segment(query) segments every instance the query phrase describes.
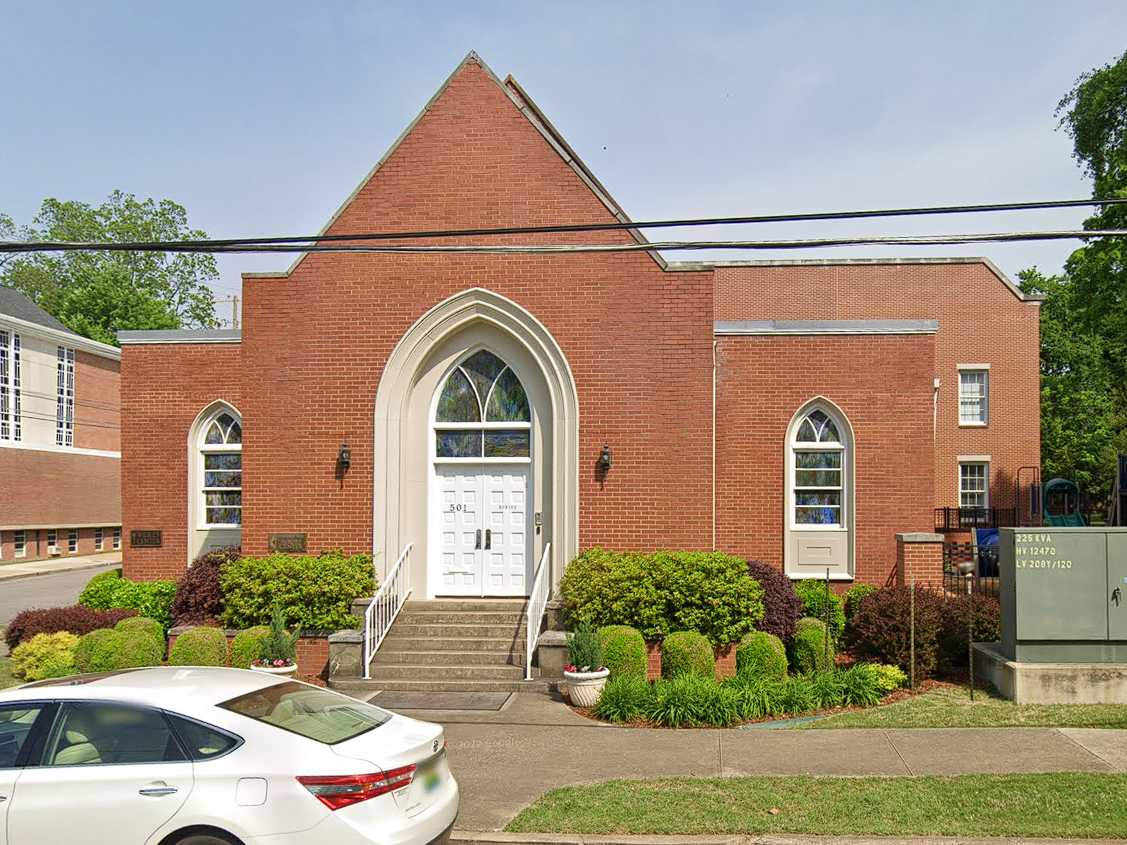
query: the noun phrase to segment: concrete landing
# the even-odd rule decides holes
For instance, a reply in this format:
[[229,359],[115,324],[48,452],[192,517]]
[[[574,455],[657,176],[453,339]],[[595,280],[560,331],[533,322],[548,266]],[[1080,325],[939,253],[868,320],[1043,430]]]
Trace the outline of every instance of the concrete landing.
[[389,690],[377,693],[369,698],[369,702],[388,709],[400,712],[454,713],[468,711],[499,711],[513,694],[504,692],[441,692],[435,693]]

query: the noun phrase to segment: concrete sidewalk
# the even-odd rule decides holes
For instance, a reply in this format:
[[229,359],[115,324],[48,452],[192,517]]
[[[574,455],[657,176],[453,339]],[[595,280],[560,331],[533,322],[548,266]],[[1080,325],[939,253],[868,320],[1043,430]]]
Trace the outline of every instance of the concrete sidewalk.
[[13,563],[6,561],[0,561],[0,582],[65,572],[103,567],[121,563],[121,552],[107,552],[89,555],[60,557],[43,560]]
[[1041,728],[798,731],[713,729],[660,730],[616,727],[587,720],[545,695],[519,693],[499,712],[404,711],[409,715],[445,724],[450,764],[462,787],[462,807],[456,827],[463,831],[500,830],[516,813],[550,788],[609,779],[673,776],[793,775],[886,776],[1075,771],[1127,773],[1127,731]]

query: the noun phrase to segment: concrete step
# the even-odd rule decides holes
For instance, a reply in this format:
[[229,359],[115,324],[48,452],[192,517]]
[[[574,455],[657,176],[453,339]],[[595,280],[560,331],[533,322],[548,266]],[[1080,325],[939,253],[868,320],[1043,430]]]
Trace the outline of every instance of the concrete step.
[[448,666],[389,664],[381,665],[376,661],[370,670],[371,679],[382,681],[400,680],[413,681],[436,681],[444,683],[448,680],[522,680],[525,667],[513,665],[483,666],[479,665],[461,666]]
[[519,611],[464,611],[436,610],[416,610],[404,608],[396,620],[398,624],[480,624],[503,625],[515,627],[522,625],[524,621],[524,614]]
[[385,644],[376,653],[373,665],[477,666],[523,665],[523,650],[517,655],[508,650],[480,651],[428,650],[415,651],[410,649],[392,650]]
[[443,638],[452,639],[467,638],[506,639],[512,642],[524,642],[525,630],[523,623],[519,626],[514,625],[465,623],[455,624],[415,624],[398,620],[392,627],[389,637],[395,636],[405,638]]
[[364,697],[378,691],[389,690],[423,692],[505,692],[548,691],[555,682],[538,679],[532,681],[514,680],[460,680],[416,681],[396,680],[384,681],[357,679],[338,680],[330,679],[329,686],[344,693],[358,697]]
[[434,610],[459,612],[464,611],[507,611],[523,611],[528,601],[522,598],[515,599],[445,599],[423,600],[409,600],[404,605],[403,611],[419,610],[424,611]]
[[399,625],[394,625],[380,647],[379,654],[385,649],[393,651],[456,651],[501,652],[523,655],[526,646],[523,634],[518,638],[511,635],[499,637],[471,636],[455,637],[438,635],[424,636],[407,635],[401,632]]

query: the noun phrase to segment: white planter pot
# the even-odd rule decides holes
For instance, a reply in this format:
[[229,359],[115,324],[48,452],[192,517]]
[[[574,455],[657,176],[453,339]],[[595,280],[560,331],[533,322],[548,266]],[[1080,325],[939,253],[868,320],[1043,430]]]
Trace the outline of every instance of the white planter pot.
[[574,672],[564,671],[564,677],[571,702],[574,706],[586,708],[594,707],[609,675],[609,669],[603,669],[595,672]]
[[281,667],[265,666],[256,666],[252,665],[250,668],[255,671],[276,675],[287,676],[293,676],[298,668],[296,664]]

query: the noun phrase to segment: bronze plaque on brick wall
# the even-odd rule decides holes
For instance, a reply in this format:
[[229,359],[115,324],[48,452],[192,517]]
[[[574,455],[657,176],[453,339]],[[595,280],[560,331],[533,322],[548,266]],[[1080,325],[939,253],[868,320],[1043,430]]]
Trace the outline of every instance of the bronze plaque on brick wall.
[[136,548],[154,548],[161,547],[162,543],[162,530],[135,530],[130,532],[130,546]]
[[271,551],[287,553],[302,553],[306,552],[306,533],[273,533],[269,535],[269,547]]

